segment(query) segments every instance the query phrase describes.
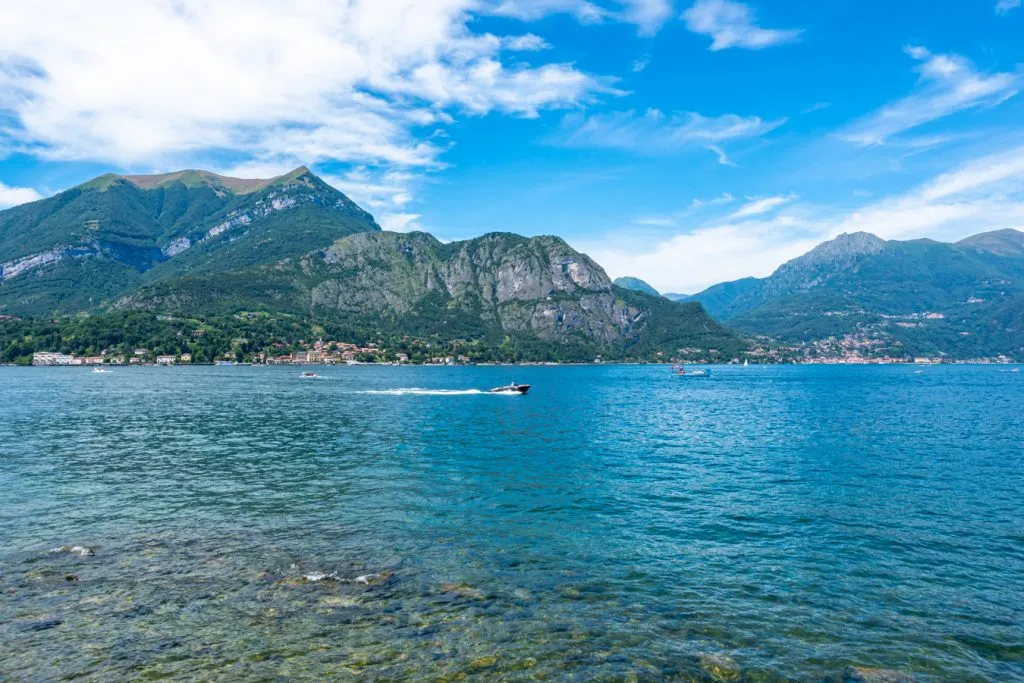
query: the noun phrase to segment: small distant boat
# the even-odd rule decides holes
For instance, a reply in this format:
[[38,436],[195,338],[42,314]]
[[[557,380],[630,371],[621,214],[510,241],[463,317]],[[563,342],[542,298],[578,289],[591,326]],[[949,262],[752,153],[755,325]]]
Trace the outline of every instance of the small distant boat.
[[101,368],[96,368],[91,372],[99,374],[106,374],[111,372],[111,371]]
[[749,360],[747,359],[745,359],[743,364],[745,368],[749,366]]
[[313,372],[309,371],[303,371],[300,376],[303,378],[318,378],[321,377],[317,374]]
[[1014,373],[1020,373],[1020,368],[1014,368],[1009,372]]
[[712,373],[711,369],[692,370],[688,372],[683,366],[674,365],[673,367],[674,375],[682,377],[710,377]]
[[525,395],[529,390],[531,385],[525,384],[519,384],[513,383],[509,385],[493,388],[488,391],[491,393],[518,394]]

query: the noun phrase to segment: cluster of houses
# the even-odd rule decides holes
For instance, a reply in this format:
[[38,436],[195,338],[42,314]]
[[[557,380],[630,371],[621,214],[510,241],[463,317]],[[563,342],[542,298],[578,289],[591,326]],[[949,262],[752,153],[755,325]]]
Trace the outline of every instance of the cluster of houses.
[[179,355],[157,355],[153,361],[149,361],[150,353],[148,349],[135,349],[133,356],[117,355],[108,352],[98,356],[79,356],[47,351],[34,352],[32,364],[38,366],[97,366],[106,364],[121,365],[129,365],[146,364],[152,362],[159,365],[171,365],[179,363],[191,363],[192,359],[191,354],[187,353]]

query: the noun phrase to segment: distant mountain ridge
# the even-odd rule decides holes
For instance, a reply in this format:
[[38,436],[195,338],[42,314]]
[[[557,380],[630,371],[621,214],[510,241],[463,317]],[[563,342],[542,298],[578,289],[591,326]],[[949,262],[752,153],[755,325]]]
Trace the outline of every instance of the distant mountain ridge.
[[929,240],[887,241],[868,233],[843,234],[784,264],[767,278],[750,278],[719,284],[694,295],[691,300],[701,302],[711,315],[747,332],[796,341],[809,341],[850,334],[875,335],[881,343],[922,353],[943,353],[963,357],[1000,354],[1018,355],[1024,352],[1024,232],[1008,229],[974,235],[954,244]]
[[500,233],[447,245],[424,233],[383,233],[371,215],[303,166],[285,175],[267,179],[239,179],[193,169],[155,175],[104,175],[50,198],[0,212],[0,314],[24,316],[98,315],[136,310],[189,318],[228,317],[256,312],[313,325],[314,319],[345,327],[360,338],[371,331],[444,340],[486,339],[494,347],[514,335],[516,349],[529,349],[534,358],[655,357],[661,350],[671,357],[681,350],[694,357],[732,358],[745,347],[740,338],[711,319],[699,304],[681,304],[614,286],[601,267],[554,236],[529,238]]
[[640,292],[654,296],[661,296],[657,290],[645,281],[639,278],[626,276],[628,277],[619,277],[614,280],[614,284],[625,289]]
[[0,312],[22,314],[73,312],[87,308],[149,281],[192,270],[228,269],[270,262],[330,245],[338,238],[355,232],[380,230],[372,217],[339,191],[324,182],[303,166],[283,176],[258,180],[231,178],[203,171],[190,170],[151,176],[104,175],[55,196],[0,212]]

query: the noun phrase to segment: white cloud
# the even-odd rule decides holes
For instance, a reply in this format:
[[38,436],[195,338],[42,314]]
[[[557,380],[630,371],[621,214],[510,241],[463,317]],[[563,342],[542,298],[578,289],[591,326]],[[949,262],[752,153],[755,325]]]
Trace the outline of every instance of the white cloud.
[[721,147],[717,145],[710,144],[706,145],[706,149],[713,152],[717,155],[719,164],[734,167],[736,166]]
[[479,0],[302,0],[292,4],[269,0],[138,0],[127,4],[116,0],[41,0],[5,6],[0,29],[0,137],[5,147],[49,159],[106,161],[133,168],[165,168],[179,161],[226,151],[257,163],[340,161],[418,167],[435,166],[445,147],[421,136],[421,128],[451,123],[453,115],[497,112],[531,118],[544,109],[574,107],[609,89],[607,80],[587,74],[570,64],[552,62],[534,66],[506,63],[501,50],[544,48],[544,40],[531,34],[503,38],[471,31],[473,14],[480,6]]
[[691,32],[709,36],[713,39],[710,50],[715,51],[736,47],[756,50],[771,46],[796,40],[803,31],[799,29],[764,29],[757,25],[755,14],[747,5],[729,0],[698,0],[695,4],[683,13],[682,18]]
[[42,195],[32,188],[20,187],[13,187],[0,183],[0,209],[4,209],[41,199]]
[[580,23],[586,24],[597,23],[609,20],[634,24],[641,35],[654,35],[672,14],[672,0],[611,0],[599,3],[588,0],[496,0],[484,5],[483,11],[487,13],[530,21],[539,19],[550,14],[561,13],[573,15]]
[[718,206],[731,203],[731,202],[735,201],[735,197],[729,192],[724,192],[719,195],[709,200],[702,200],[698,198],[693,199],[688,210],[694,210],[706,207]]
[[[1004,152],[973,159],[902,194],[870,202],[852,209],[797,202],[791,194],[752,202],[723,217],[692,224],[687,232],[646,241],[630,230],[627,234],[578,245],[603,265],[613,277],[628,275],[642,277],[660,291],[696,292],[716,283],[752,276],[765,277],[784,262],[804,253],[819,243],[843,233],[867,231],[886,239],[930,238],[953,241],[983,231],[1004,228],[1024,229],[1024,145]],[[766,217],[767,208],[778,211],[774,216]]]
[[631,69],[633,73],[639,73],[645,70],[650,63],[650,59],[647,57],[635,60],[632,62]]
[[587,0],[498,0],[487,7],[487,11],[492,14],[528,21],[534,21],[551,14],[564,13],[573,15],[582,23],[597,23],[603,21],[609,14],[607,10]]
[[730,214],[727,220],[736,220],[772,212],[779,207],[792,201],[796,198],[795,194],[768,197],[749,201],[734,212]]
[[537,51],[549,49],[552,47],[549,43],[539,36],[530,33],[522,35],[514,36],[509,36],[502,39],[502,46],[506,49],[512,51]]
[[397,210],[405,206],[412,200],[410,185],[419,181],[419,176],[408,172],[394,171],[381,172],[367,167],[356,167],[341,175],[323,174],[323,179],[347,195],[362,207],[372,212]]
[[995,106],[1017,94],[1022,82],[1020,74],[1004,72],[989,75],[978,71],[967,59],[955,54],[937,55],[920,46],[908,46],[904,51],[912,58],[921,63],[917,68],[920,78],[915,92],[857,121],[840,135],[843,139],[865,146],[884,144],[892,137],[919,126],[968,109]]
[[641,35],[654,35],[672,15],[672,3],[668,0],[621,0],[623,5],[622,20],[638,25]]
[[422,215],[413,213],[394,213],[390,214],[383,214],[378,218],[378,222],[384,230],[399,232],[407,232],[423,230],[422,225],[418,222]]
[[669,116],[656,109],[650,109],[640,115],[634,110],[589,116],[569,115],[564,118],[556,142],[564,146],[608,148],[655,154],[672,153],[689,146],[710,148],[724,158],[724,152],[714,148],[720,143],[730,140],[761,136],[783,124],[786,120],[765,121],[756,116],[745,117],[729,114],[716,117],[705,117],[696,113],[683,113]]
[[1004,14],[1013,9],[1020,7],[1022,3],[1022,0],[999,0],[996,5],[995,10],[997,14]]

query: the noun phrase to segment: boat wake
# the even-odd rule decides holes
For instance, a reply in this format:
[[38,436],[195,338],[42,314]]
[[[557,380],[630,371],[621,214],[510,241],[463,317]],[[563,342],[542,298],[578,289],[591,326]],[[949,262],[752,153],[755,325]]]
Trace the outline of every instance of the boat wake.
[[457,390],[455,389],[435,389],[413,388],[396,388],[398,389],[376,390],[370,390],[359,392],[364,394],[401,396],[410,395],[437,396],[454,396],[491,394],[491,392],[474,389]]

